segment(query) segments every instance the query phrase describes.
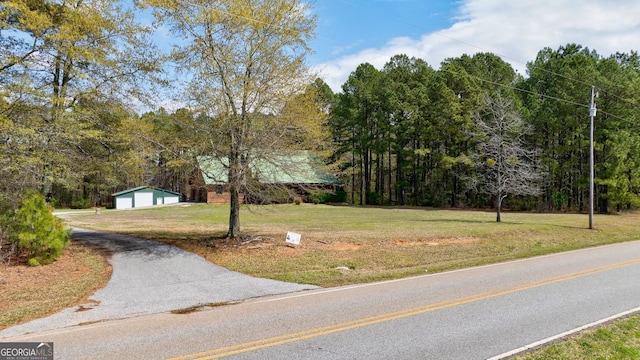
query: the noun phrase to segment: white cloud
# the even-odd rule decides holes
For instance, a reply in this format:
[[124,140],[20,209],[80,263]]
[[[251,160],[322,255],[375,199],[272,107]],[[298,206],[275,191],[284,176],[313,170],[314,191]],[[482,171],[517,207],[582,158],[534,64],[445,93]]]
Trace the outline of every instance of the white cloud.
[[602,56],[639,49],[640,29],[640,2],[633,0],[583,0],[579,2],[571,0],[525,0],[521,1],[503,0],[464,0],[460,3],[458,21],[449,28],[414,39],[404,37],[392,39],[380,48],[372,48],[338,58],[320,65],[315,68],[334,91],[340,91],[341,86],[358,65],[368,62],[380,70],[393,55],[404,54],[425,59],[433,68],[438,68],[443,59],[480,52],[491,52],[501,56],[522,74],[526,75],[526,62],[534,60],[538,52],[547,46],[554,49],[569,43],[576,43],[596,51]]

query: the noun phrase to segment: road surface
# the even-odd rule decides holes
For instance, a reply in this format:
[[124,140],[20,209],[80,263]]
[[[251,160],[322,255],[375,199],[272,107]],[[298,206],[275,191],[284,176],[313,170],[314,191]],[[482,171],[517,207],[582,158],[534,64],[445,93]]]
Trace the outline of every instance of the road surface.
[[99,290],[89,298],[87,303],[68,309],[48,317],[0,331],[0,342],[3,337],[107,320],[112,320],[172,311],[206,304],[230,302],[245,299],[317,288],[316,286],[296,284],[257,278],[234,272],[213,264],[201,257],[173,246],[152,240],[119,234],[105,233],[75,228],[72,236],[73,241],[86,243],[108,249],[112,254],[109,260],[112,266],[112,275],[106,287]]

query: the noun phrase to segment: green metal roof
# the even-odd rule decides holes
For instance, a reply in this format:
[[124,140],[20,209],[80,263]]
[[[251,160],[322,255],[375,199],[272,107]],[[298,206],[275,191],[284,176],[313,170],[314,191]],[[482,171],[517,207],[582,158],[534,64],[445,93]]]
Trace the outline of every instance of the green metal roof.
[[[340,181],[323,169],[325,165],[318,159],[311,156],[308,151],[297,151],[283,155],[272,155],[267,158],[253,159],[249,165],[252,176],[258,179],[262,183],[269,184],[336,184]],[[228,183],[228,158],[217,158],[206,156],[201,156],[197,158],[206,185],[219,185]]]
[[154,191],[163,193],[167,193],[179,196],[181,196],[181,194],[173,191],[155,188],[150,186],[141,186],[129,189],[115,193],[111,195],[115,197],[120,196],[125,194],[139,191],[144,190]]

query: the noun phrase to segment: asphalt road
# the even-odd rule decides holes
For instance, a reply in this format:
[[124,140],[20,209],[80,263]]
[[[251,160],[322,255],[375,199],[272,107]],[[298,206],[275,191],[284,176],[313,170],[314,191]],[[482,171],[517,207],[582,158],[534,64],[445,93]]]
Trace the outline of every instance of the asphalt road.
[[631,242],[505,263],[378,283],[308,291],[250,299],[233,305],[214,307],[183,315],[163,313],[65,328],[2,339],[2,341],[54,341],[56,359],[154,359],[165,358],[188,359],[210,359],[224,357],[234,359],[477,359],[500,358],[514,351],[620,314],[640,311],[640,242]]
[[124,235],[98,232],[75,228],[72,237],[73,241],[82,242],[111,250],[112,276],[105,288],[99,290],[89,298],[87,303],[68,309],[54,315],[0,331],[0,341],[4,337],[101,321],[119,319],[165,312],[207,304],[230,302],[269,295],[299,291],[318,288],[316,286],[295,284],[251,277],[215,265],[196,255],[157,241]]

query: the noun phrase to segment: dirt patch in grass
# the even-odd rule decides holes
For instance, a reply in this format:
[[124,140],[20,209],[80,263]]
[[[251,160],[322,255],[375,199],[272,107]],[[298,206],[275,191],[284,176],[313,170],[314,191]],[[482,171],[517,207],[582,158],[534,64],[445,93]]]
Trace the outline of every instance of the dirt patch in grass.
[[0,264],[0,330],[12,326],[32,320],[50,315],[68,307],[87,302],[87,298],[97,290],[105,286],[111,275],[111,267],[108,263],[105,254],[77,243],[72,243],[59,259],[48,265],[33,267],[19,263],[10,265]]
[[441,246],[455,244],[464,244],[477,242],[482,239],[476,238],[434,238],[436,239],[431,239],[415,241],[408,240],[396,239],[394,242],[395,245],[401,247],[408,247],[431,246]]
[[304,253],[304,251],[302,248],[298,248],[287,246],[282,246],[277,249],[277,253],[283,255],[287,255],[291,256],[300,255]]
[[356,251],[354,250],[358,250],[362,247],[360,245],[350,244],[335,244],[331,246],[331,249],[335,251],[346,251],[351,250]]
[[426,242],[427,245],[434,246],[438,246],[456,244],[463,244],[474,243],[479,241],[482,239],[476,238],[443,238],[439,239],[433,239]]

